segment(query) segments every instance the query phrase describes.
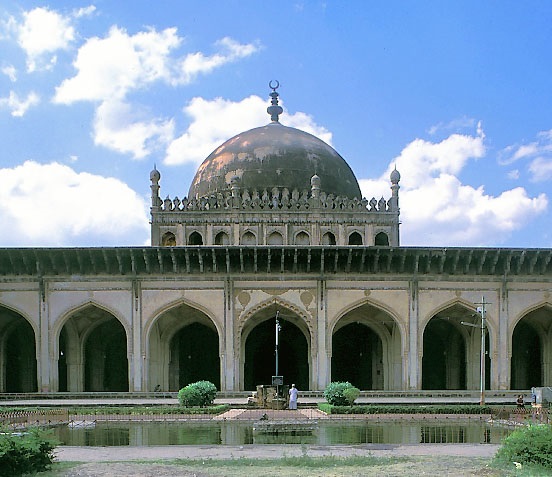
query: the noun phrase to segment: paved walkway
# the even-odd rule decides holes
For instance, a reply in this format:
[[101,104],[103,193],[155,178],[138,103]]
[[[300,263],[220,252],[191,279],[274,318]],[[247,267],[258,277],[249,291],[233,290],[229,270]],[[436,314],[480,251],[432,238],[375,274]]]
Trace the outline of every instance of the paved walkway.
[[274,459],[307,455],[311,457],[333,456],[338,457],[365,456],[434,456],[438,455],[476,457],[492,457],[497,451],[499,446],[492,444],[438,444],[402,445],[369,444],[351,446],[281,445],[201,446],[176,446],[75,447],[61,446],[56,449],[56,460],[62,461],[100,462],[111,461],[131,461],[181,459],[234,459],[243,458]]

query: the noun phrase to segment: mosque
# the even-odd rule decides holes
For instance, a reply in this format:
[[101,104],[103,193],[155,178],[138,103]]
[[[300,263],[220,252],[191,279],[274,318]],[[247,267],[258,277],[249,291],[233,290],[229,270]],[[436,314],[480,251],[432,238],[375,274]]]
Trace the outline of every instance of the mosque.
[[134,391],[175,391],[189,383],[207,378],[222,391],[249,391],[279,375],[302,390],[323,390],[330,381],[347,380],[362,390],[478,390],[483,375],[486,389],[519,390],[552,385],[552,249],[538,249],[405,247],[400,245],[399,170],[390,173],[388,198],[363,198],[353,170],[332,147],[310,134],[281,124],[278,88],[271,85],[270,123],[234,136],[211,153],[199,167],[186,196],[161,199],[162,175],[156,168],[151,173],[151,246],[72,248],[0,248],[0,393]]

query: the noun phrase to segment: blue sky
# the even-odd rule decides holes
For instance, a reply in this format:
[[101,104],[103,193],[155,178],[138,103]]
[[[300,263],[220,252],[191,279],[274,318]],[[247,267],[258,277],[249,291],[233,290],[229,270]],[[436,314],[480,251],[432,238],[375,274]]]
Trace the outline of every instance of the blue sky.
[[551,89],[552,1],[375,2],[359,1],[150,1],[81,3],[71,1],[37,2],[5,0],[0,8],[0,228],[0,246],[66,246],[141,245],[149,243],[149,173],[155,164],[161,175],[161,196],[186,196],[197,166],[220,144],[237,133],[268,123],[269,81],[277,78],[283,107],[282,123],[311,132],[329,143],[351,164],[365,197],[390,197],[388,174],[396,166],[400,172],[401,244],[420,246],[552,247],[551,213],[552,171],[552,98]]

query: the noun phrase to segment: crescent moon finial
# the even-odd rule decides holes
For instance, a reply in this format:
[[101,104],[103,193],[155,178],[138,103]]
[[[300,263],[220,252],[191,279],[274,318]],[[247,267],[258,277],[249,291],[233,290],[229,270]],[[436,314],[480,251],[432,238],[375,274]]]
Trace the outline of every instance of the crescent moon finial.
[[269,87],[273,90],[270,94],[271,100],[271,105],[267,109],[268,114],[270,114],[272,122],[279,123],[279,116],[283,111],[283,107],[279,106],[278,101],[279,93],[276,91],[280,85],[279,80],[271,80],[269,83]]

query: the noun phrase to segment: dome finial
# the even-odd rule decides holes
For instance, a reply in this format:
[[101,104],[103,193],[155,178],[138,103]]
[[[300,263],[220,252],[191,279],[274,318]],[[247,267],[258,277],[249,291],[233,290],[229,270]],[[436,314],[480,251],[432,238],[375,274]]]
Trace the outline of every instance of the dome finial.
[[278,101],[279,94],[276,91],[280,85],[279,81],[275,80],[273,85],[272,79],[269,83],[269,87],[273,90],[270,94],[271,98],[271,105],[267,109],[268,114],[270,114],[272,123],[273,122],[279,123],[279,115],[282,114],[283,110],[281,106],[279,106]]

